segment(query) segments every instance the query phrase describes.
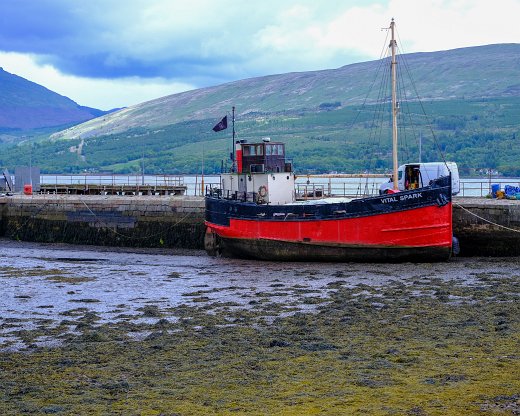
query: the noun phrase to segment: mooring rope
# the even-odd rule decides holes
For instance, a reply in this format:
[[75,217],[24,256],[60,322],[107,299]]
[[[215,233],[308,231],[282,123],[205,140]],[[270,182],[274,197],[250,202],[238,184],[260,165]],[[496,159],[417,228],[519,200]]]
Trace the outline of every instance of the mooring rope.
[[454,202],[454,206],[455,205],[472,215],[490,224],[506,230],[515,232],[520,233],[520,230],[508,227],[502,225],[489,220],[480,216],[479,215],[472,212],[466,208],[459,204]]
[[[165,231],[169,231],[171,228],[176,226],[185,220],[189,216],[193,213],[187,212],[181,219],[174,223],[169,225],[167,230],[164,230],[155,234],[150,235],[141,237],[137,237],[125,235],[110,227],[102,227],[107,228],[112,232],[117,235],[129,239],[142,240],[164,235]],[[88,210],[95,218],[98,224],[102,224],[102,221],[95,212],[93,212],[83,199],[82,202]]]

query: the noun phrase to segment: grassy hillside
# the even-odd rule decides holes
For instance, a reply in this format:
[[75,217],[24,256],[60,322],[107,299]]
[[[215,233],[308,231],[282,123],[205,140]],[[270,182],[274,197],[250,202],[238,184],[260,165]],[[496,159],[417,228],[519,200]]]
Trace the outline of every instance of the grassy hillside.
[[[1,157],[2,164],[8,166],[32,159],[33,165],[38,165],[47,172],[111,171],[119,173],[138,172],[144,156],[145,170],[151,173],[200,173],[203,157],[206,172],[219,172],[222,162],[227,163],[231,145],[231,130],[216,133],[212,132],[213,119],[182,122],[151,131],[143,128],[134,128],[124,133],[99,136],[83,140],[82,157],[76,152],[81,139],[62,140],[20,145]],[[430,118],[418,117],[413,126],[405,124],[400,133],[401,139],[400,162],[418,160],[419,138],[422,142],[422,161],[439,160],[439,147],[443,150],[447,159],[457,161],[463,174],[473,174],[475,168],[495,168],[508,175],[520,176],[520,152],[517,140],[520,135],[520,123],[517,116],[520,105],[520,96],[503,99],[431,101],[423,104]],[[236,122],[237,138],[253,141],[267,136],[286,143],[288,152],[299,172],[361,172],[367,170],[374,172],[386,172],[390,167],[391,137],[386,128],[381,136],[373,136],[373,108],[367,107],[360,113],[360,105],[331,111],[295,111],[241,119]],[[415,104],[418,116],[419,105]],[[382,124],[388,124],[386,117]]]
[[[1,153],[0,164],[9,167],[27,160],[28,156],[46,172],[110,171],[123,173],[139,171],[143,158],[146,171],[152,173],[195,173],[201,170],[203,155],[206,172],[219,172],[223,160],[227,164],[231,145],[230,129],[215,134],[211,128],[234,104],[237,108],[237,137],[251,141],[266,136],[285,142],[296,167],[301,172],[323,172],[334,171],[357,172],[367,170],[382,172],[389,168],[390,139],[387,126],[389,114],[380,115],[376,99],[381,93],[373,83],[379,62],[366,62],[333,70],[286,74],[250,79],[165,97],[97,118],[32,143],[24,143]],[[440,160],[439,148],[444,151],[447,159],[456,161],[467,175],[480,168],[493,168],[509,175],[520,175],[520,150],[516,143],[520,133],[520,59],[520,44],[486,46],[431,53],[419,53],[404,56],[400,64],[404,71],[413,73],[413,83],[409,83],[406,91],[417,90],[428,118],[424,117],[421,106],[404,93],[401,99],[401,162],[418,159],[419,139],[422,143],[422,161]]]

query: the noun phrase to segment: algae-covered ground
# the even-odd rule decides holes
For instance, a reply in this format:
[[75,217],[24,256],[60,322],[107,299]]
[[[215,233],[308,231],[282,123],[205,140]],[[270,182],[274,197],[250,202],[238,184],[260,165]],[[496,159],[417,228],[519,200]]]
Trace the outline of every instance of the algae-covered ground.
[[148,252],[124,253],[17,244],[9,248],[11,263],[0,261],[0,283],[4,289],[0,303],[0,415],[52,414],[65,415],[318,415],[520,415],[520,259],[455,259],[448,263],[391,265],[246,262],[211,259],[202,255],[170,256]]

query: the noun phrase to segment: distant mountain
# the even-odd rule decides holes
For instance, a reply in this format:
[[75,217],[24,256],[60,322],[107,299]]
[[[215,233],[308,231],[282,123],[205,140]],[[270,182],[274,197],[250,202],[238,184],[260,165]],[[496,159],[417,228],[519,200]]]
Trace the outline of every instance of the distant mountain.
[[5,132],[19,130],[25,131],[35,129],[58,127],[81,123],[107,113],[104,111],[79,105],[71,99],[53,92],[42,86],[16,75],[10,73],[0,68],[0,132]]
[[[133,106],[104,117],[56,134],[54,138],[81,138],[119,133],[135,128],[152,128],[174,124],[182,121],[213,118],[217,118],[230,110],[231,106],[235,104],[240,118],[253,116],[257,113],[270,113],[303,109],[318,110],[324,106],[339,102],[343,106],[362,103],[371,87],[379,60],[344,66],[337,69],[274,75],[242,80],[220,85],[167,96]],[[430,53],[417,53],[404,55],[406,67],[413,68],[413,75],[419,96],[427,100],[468,99],[520,96],[520,44],[502,44],[466,48]]]
[[[274,75],[243,80],[168,96],[129,107],[85,122],[51,135],[31,148],[32,162],[48,172],[110,171],[119,173],[138,172],[144,164],[148,173],[199,173],[204,156],[205,173],[218,172],[227,162],[230,149],[230,130],[213,133],[210,128],[235,106],[237,119],[236,129],[238,138],[252,140],[267,136],[286,142],[287,150],[299,172],[357,172],[367,170],[385,172],[389,167],[390,140],[372,137],[373,126],[388,122],[388,117],[374,118],[381,97],[388,99],[388,91],[380,90],[376,75],[381,60],[348,65],[337,69]],[[400,56],[398,63],[403,73],[411,73],[413,78],[400,100],[402,106],[401,141],[405,148],[400,160],[409,159],[416,161],[420,147],[423,161],[439,160],[438,148],[443,150],[446,158],[458,162],[463,174],[470,174],[481,169],[491,168],[510,175],[520,175],[520,146],[515,142],[520,135],[520,44],[499,44],[427,53],[417,53]],[[27,158],[28,149],[22,145],[0,152],[0,165],[9,167]],[[410,127],[404,115],[406,105],[418,118],[418,127]],[[428,118],[419,115],[424,106]],[[417,103],[415,91],[421,99],[421,104]]]

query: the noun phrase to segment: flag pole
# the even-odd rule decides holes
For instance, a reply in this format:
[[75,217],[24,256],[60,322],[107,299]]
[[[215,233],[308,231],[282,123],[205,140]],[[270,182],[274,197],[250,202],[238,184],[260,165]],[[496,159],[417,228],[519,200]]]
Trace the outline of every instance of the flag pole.
[[236,168],[235,159],[236,159],[235,154],[235,106],[232,106],[232,172],[236,172]]
[[202,174],[201,181],[201,196],[203,196],[205,195],[204,184],[204,147],[204,142],[202,142],[202,161],[201,174]]

